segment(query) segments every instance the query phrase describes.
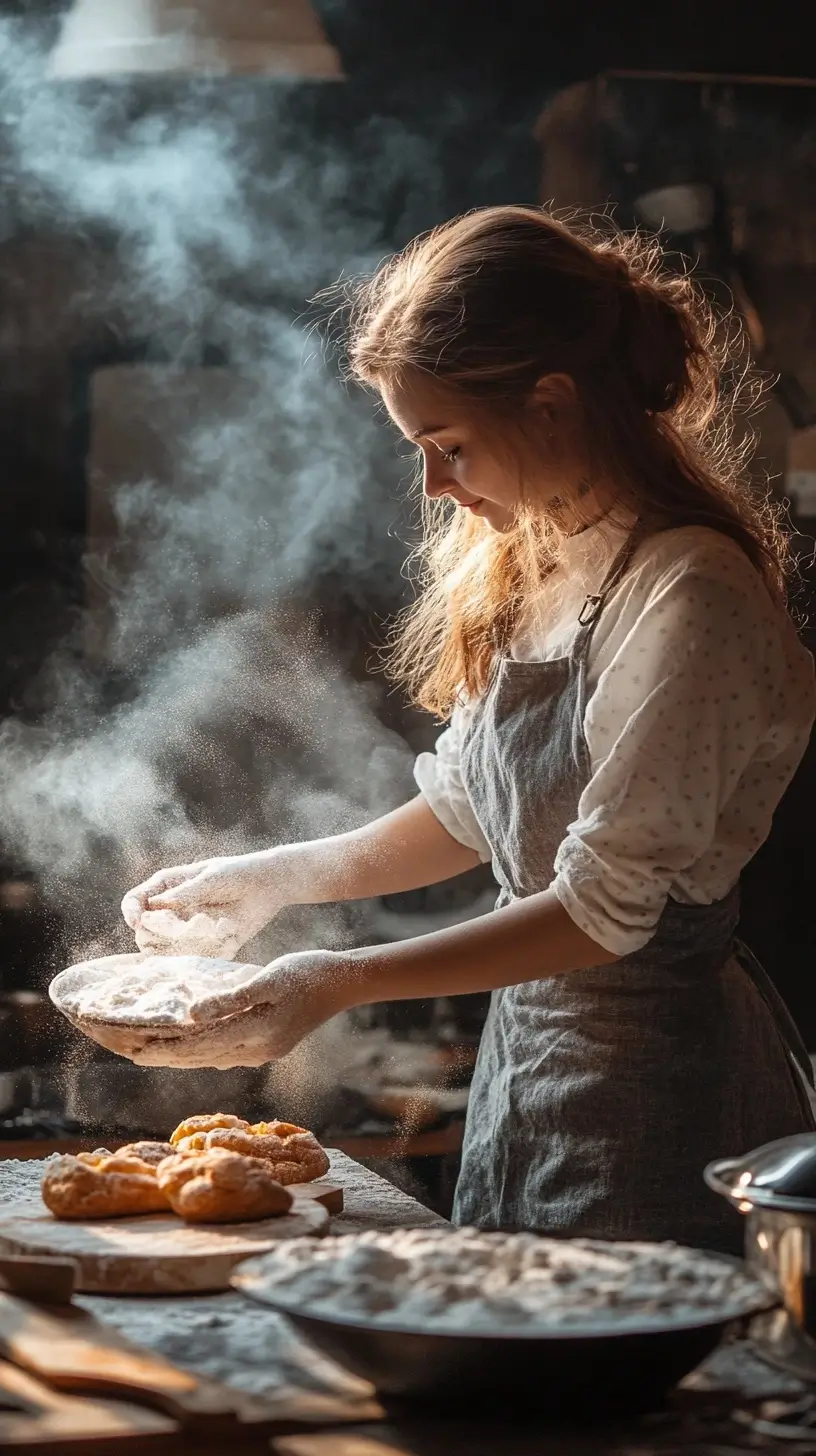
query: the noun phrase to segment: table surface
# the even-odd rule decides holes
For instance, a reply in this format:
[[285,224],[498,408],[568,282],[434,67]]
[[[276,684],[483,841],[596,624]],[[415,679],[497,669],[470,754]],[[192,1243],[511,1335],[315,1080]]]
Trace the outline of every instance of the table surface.
[[[816,1453],[816,1436],[810,1445],[759,1437],[730,1418],[734,1407],[755,1411],[761,1401],[797,1402],[806,1390],[800,1383],[765,1366],[745,1340],[720,1349],[684,1384],[674,1414],[634,1424],[624,1431],[607,1428],[589,1433],[551,1431],[541,1422],[527,1430],[508,1412],[496,1423],[412,1419],[370,1423],[375,1411],[369,1387],[320,1355],[296,1335],[285,1319],[235,1293],[165,1298],[79,1295],[78,1302],[137,1342],[160,1352],[173,1362],[281,1404],[282,1411],[311,1401],[327,1420],[355,1421],[364,1415],[369,1423],[314,1434],[280,1437],[274,1445],[279,1456],[535,1456],[638,1456],[705,1456],[725,1456],[730,1451],[756,1449]],[[331,1177],[345,1186],[345,1214],[333,1220],[333,1232],[344,1233],[370,1228],[445,1226],[445,1221],[405,1193],[340,1152],[332,1152]],[[0,1218],[4,1202],[38,1196],[43,1161],[0,1160]]]

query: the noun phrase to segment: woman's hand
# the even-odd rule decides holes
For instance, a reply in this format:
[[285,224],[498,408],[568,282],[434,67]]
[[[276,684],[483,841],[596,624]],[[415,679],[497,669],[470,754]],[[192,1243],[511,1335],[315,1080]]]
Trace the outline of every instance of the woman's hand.
[[257,1067],[286,1056],[301,1040],[349,1004],[347,997],[346,959],[344,954],[325,951],[306,951],[286,955],[271,963],[262,975],[264,1003],[229,1015],[229,996],[222,997],[221,1011],[225,1012],[221,1019],[174,1039],[157,1038],[131,1060],[143,1066],[206,1067],[225,1069],[241,1066]]
[[135,933],[140,949],[158,953],[186,953],[229,957],[256,935],[291,901],[278,852],[273,849],[239,856],[214,858],[161,870],[126,894],[122,903],[122,915]]
[[287,844],[245,855],[215,858],[162,870],[126,894],[121,909],[142,950],[162,954],[194,954],[230,958],[286,906],[374,898],[445,880],[479,864],[479,855],[450,837],[421,795],[399,809],[359,829],[325,839]]

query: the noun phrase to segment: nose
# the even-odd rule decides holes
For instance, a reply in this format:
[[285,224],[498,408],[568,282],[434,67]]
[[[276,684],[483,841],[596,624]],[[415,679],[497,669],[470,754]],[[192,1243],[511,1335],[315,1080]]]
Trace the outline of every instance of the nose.
[[445,494],[450,485],[446,480],[445,462],[436,450],[433,456],[425,454],[423,458],[423,493],[428,499],[435,500]]

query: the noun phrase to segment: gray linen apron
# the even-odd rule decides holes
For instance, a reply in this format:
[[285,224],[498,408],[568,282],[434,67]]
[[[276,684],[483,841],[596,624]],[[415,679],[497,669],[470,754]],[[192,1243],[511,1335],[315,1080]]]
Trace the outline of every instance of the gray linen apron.
[[[652,938],[644,948],[611,964],[503,988],[493,993],[473,1079],[453,1221],[493,1229],[529,1229],[561,1236],[663,1240],[739,1252],[742,1221],[703,1184],[702,1169],[712,1158],[743,1153],[767,1141],[813,1128],[811,1063],[786,1007],[752,954],[734,938],[740,906],[737,885],[721,902],[700,906],[668,901]],[[494,872],[501,888],[497,907],[548,888],[556,854],[592,772],[584,727],[587,650],[606,595],[625,573],[639,538],[636,530],[618,554],[596,596],[587,597],[570,654],[554,661],[520,662],[499,656],[484,696],[476,706],[462,745],[461,770],[465,790],[492,852]]]

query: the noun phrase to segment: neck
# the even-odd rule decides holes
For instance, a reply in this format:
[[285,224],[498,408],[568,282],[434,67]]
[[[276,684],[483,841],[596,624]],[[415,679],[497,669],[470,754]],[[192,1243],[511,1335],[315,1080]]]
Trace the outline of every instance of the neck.
[[582,476],[562,493],[551,496],[545,503],[545,511],[566,537],[576,535],[597,523],[611,510],[612,501],[609,492],[601,488],[587,477]]

